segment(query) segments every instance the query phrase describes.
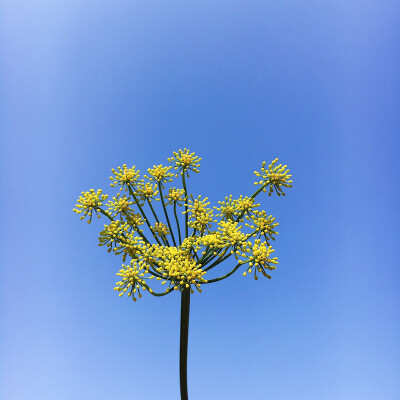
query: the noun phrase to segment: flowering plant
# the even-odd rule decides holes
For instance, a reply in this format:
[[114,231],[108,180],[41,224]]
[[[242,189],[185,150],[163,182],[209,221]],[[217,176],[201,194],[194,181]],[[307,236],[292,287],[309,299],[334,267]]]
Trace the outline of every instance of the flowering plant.
[[[258,280],[257,273],[271,279],[269,272],[275,269],[278,262],[271,244],[277,234],[275,218],[259,210],[255,198],[262,192],[268,192],[269,197],[274,191],[278,196],[285,195],[283,188],[292,187],[292,180],[286,165],[278,164],[277,158],[267,167],[264,161],[260,172],[254,172],[259,179],[255,184],[261,186],[251,196],[234,199],[230,196],[211,208],[207,197],[188,195],[186,180],[192,172],[198,173],[201,159],[186,149],[175,152],[168,160],[172,165],[154,165],[142,179],[136,167],[128,168],[125,164],[116,170],[112,168],[111,187],[120,187],[118,194],[106,203],[107,197],[101,190],[82,192],[74,211],[91,222],[94,212],[99,218],[103,214],[109,221],[100,233],[99,246],[106,246],[108,251],[122,256],[122,267],[117,274],[120,278],[114,289],[121,295],[125,294],[135,302],[146,291],[155,296],[163,296],[175,291],[181,291],[181,311],[180,372],[181,398],[187,400],[187,351],[190,296],[196,290],[200,293],[204,285],[225,279],[241,268],[243,276],[251,274]],[[236,266],[224,276],[209,277],[218,265],[232,256],[236,260]],[[166,195],[164,187],[179,175],[181,179],[181,187],[170,187]],[[153,201],[160,201],[163,215],[157,214]],[[177,210],[183,207],[184,225],[182,229]],[[150,281],[160,281],[159,290],[155,290]]]

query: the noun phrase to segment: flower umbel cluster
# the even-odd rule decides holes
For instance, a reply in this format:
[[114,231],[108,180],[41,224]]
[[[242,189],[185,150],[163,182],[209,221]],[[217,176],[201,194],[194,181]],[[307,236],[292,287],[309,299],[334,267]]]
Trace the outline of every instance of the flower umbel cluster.
[[80,218],[82,221],[88,214],[89,218],[88,223],[90,223],[92,219],[92,214],[94,210],[98,218],[100,218],[98,211],[103,204],[103,201],[107,199],[109,195],[102,195],[102,190],[100,189],[95,192],[94,189],[90,189],[90,191],[86,192],[82,192],[82,196],[79,197],[77,201],[76,208],[72,210],[78,214],[84,213]]
[[289,179],[293,176],[288,174],[289,170],[286,165],[281,164],[277,165],[278,159],[277,157],[268,167],[268,169],[265,168],[266,163],[265,160],[262,164],[261,172],[255,171],[254,172],[255,175],[262,178],[259,182],[255,182],[255,184],[262,185],[263,191],[266,192],[266,187],[269,186],[269,191],[268,195],[270,196],[273,193],[274,189],[279,197],[281,195],[286,196],[282,189],[284,187],[292,187],[291,183],[293,181]]
[[136,170],[134,165],[131,169],[128,169],[125,163],[122,167],[118,167],[118,172],[114,169],[111,170],[114,175],[109,177],[113,181],[110,185],[113,187],[121,186],[120,191],[124,187],[130,186],[128,185],[134,186],[139,180],[140,175],[140,171]]
[[177,152],[173,152],[174,156],[167,160],[175,165],[175,169],[179,173],[183,174],[186,172],[187,176],[189,176],[188,171],[190,170],[197,173],[199,172],[200,163],[201,159],[193,153],[192,153],[187,149],[185,147],[184,151],[180,150]]
[[[186,149],[175,152],[168,160],[172,164],[166,166],[159,164],[147,169],[147,174],[142,177],[134,165],[131,169],[125,164],[112,170],[111,186],[126,190],[126,194],[117,193],[105,206],[104,202],[108,197],[101,190],[82,192],[73,211],[92,220],[93,211],[98,217],[102,215],[109,220],[100,233],[98,246],[106,246],[109,252],[122,257],[123,264],[117,275],[121,277],[115,288],[120,296],[125,293],[135,301],[146,291],[155,296],[163,296],[175,291],[196,290],[201,292],[203,285],[223,280],[241,268],[243,276],[251,274],[258,280],[257,272],[270,279],[268,272],[275,270],[278,263],[277,257],[271,257],[274,250],[269,243],[278,235],[276,218],[259,209],[260,205],[255,199],[261,192],[275,193],[280,196],[285,188],[292,187],[292,180],[286,165],[278,164],[277,158],[267,167],[264,161],[260,172],[254,172],[261,179],[254,184],[261,186],[253,195],[234,198],[231,194],[211,209],[209,198],[200,196],[195,198],[189,193],[186,180],[189,176],[189,171],[199,172],[201,158]],[[217,276],[222,262],[228,263],[233,262],[231,271],[225,275]],[[167,194],[163,194],[163,188],[178,177],[178,181],[168,189]],[[176,175],[170,170],[175,169]]]

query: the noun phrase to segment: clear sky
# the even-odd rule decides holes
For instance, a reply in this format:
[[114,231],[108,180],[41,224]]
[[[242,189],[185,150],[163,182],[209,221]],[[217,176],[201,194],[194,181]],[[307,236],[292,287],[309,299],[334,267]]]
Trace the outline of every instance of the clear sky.
[[203,157],[200,173],[189,178],[189,191],[207,196],[215,204],[226,195],[253,194],[254,170],[277,157],[292,170],[294,185],[285,198],[261,198],[262,207],[277,218],[280,233],[275,246],[280,263],[271,280],[246,278],[239,273],[192,296],[189,335],[188,380],[190,399],[347,400],[396,400],[400,399],[399,242],[400,63],[399,28],[400,2],[383,0],[295,1],[180,1],[4,0],[0,6],[0,127],[1,131],[0,332],[0,398],[5,400],[136,399],[178,399],[179,293],[160,298],[145,296],[135,303],[113,291],[121,260],[96,245],[103,221],[87,225],[72,210],[81,191],[92,188],[115,194],[109,183],[110,169],[126,163],[142,170],[165,161],[174,151],[186,147]]

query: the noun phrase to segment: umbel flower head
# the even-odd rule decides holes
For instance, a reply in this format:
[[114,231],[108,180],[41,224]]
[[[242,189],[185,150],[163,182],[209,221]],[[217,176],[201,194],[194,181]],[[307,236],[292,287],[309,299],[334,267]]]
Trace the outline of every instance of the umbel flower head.
[[193,153],[191,153],[186,147],[182,152],[181,148],[178,152],[173,152],[174,156],[169,158],[167,160],[175,165],[174,167],[177,172],[182,174],[186,173],[188,178],[189,174],[188,171],[190,170],[197,173],[199,172],[200,163],[201,159]]
[[288,173],[287,165],[281,165],[283,164],[276,165],[278,158],[276,158],[268,167],[268,169],[265,168],[266,163],[265,160],[262,164],[261,172],[255,171],[254,172],[255,175],[262,178],[259,182],[255,182],[256,186],[258,184],[263,186],[263,191],[266,192],[266,187],[269,186],[269,191],[268,195],[270,196],[273,193],[274,189],[279,197],[281,195],[286,196],[282,189],[284,187],[292,187],[291,183],[292,183],[291,177]]
[[[272,257],[274,250],[270,245],[277,234],[277,223],[274,217],[259,209],[260,205],[255,198],[262,193],[284,195],[283,189],[292,187],[292,180],[286,165],[278,164],[278,159],[273,160],[271,164],[262,163],[261,172],[254,172],[261,179],[254,184],[261,186],[250,196],[241,195],[237,198],[229,195],[212,208],[207,197],[199,196],[195,198],[188,191],[186,180],[190,171],[198,173],[201,159],[186,148],[176,152],[168,159],[170,165],[159,164],[147,169],[147,174],[142,177],[135,166],[129,168],[125,165],[112,169],[111,186],[126,190],[124,195],[118,193],[104,206],[104,202],[108,197],[101,190],[82,192],[74,211],[91,220],[94,211],[98,217],[102,215],[108,220],[99,235],[99,246],[106,246],[109,252],[121,257],[123,263],[117,274],[121,278],[114,289],[121,295],[126,294],[135,301],[146,291],[155,296],[163,296],[176,291],[201,291],[204,285],[223,280],[238,270],[245,276],[252,274],[256,280],[259,275],[271,278],[269,273],[275,269],[278,263],[277,257]],[[219,271],[223,263],[232,265],[230,272],[221,276]],[[170,185],[168,191],[164,194],[165,185]]]
[[103,204],[103,201],[107,199],[109,195],[102,195],[102,189],[100,189],[95,192],[94,189],[91,189],[87,192],[82,192],[82,196],[79,197],[77,201],[76,208],[72,210],[79,214],[84,213],[80,218],[82,221],[88,214],[89,218],[88,223],[90,223],[92,219],[92,214],[94,210],[97,215],[99,219],[100,217],[98,211]]

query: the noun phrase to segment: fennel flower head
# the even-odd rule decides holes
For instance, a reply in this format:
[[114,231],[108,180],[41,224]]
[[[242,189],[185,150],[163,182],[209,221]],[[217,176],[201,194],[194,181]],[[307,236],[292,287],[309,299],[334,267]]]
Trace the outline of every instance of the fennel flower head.
[[[188,190],[187,179],[193,173],[199,172],[201,158],[186,149],[175,152],[168,160],[169,165],[159,164],[147,169],[147,173],[141,177],[140,172],[135,166],[128,168],[126,164],[111,170],[111,187],[118,187],[120,191],[106,203],[108,195],[103,194],[101,189],[82,192],[73,211],[81,215],[81,220],[87,217],[90,224],[93,213],[107,219],[99,237],[99,246],[106,246],[109,252],[121,257],[123,262],[117,273],[119,279],[114,288],[121,297],[124,293],[135,301],[146,291],[155,296],[163,296],[177,290],[182,291],[186,289],[201,292],[204,285],[222,280],[239,270],[243,276],[251,275],[257,280],[260,275],[271,279],[271,271],[275,270],[278,262],[271,244],[276,239],[278,223],[273,216],[261,209],[255,198],[264,192],[285,196],[284,189],[292,187],[291,175],[286,165],[278,164],[277,158],[268,165],[263,161],[260,171],[254,172],[258,179],[254,184],[259,186],[251,196],[240,195],[237,199],[230,195],[212,207],[208,198],[200,195],[195,198]],[[223,263],[231,265],[230,271],[222,276],[219,271]]]

